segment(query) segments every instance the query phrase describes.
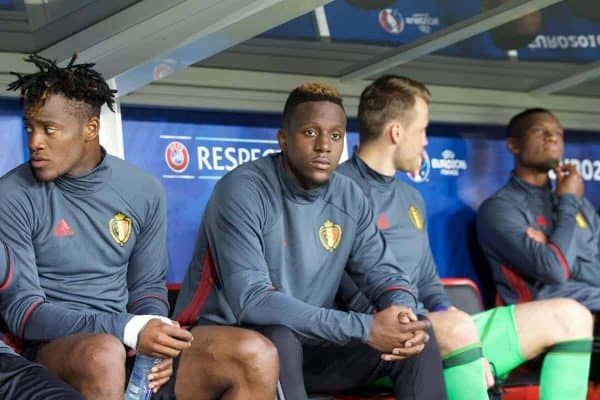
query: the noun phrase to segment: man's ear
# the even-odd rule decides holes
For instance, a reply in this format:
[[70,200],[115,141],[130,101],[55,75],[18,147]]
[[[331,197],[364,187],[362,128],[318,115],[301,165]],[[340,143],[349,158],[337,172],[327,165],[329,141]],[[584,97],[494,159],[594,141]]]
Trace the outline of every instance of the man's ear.
[[388,136],[391,143],[395,145],[402,142],[404,131],[402,125],[397,122],[394,121],[389,124],[386,129],[386,136]]
[[100,122],[98,117],[93,117],[89,119],[88,119],[84,126],[84,139],[86,142],[95,140],[98,138],[100,126]]
[[285,153],[287,150],[287,133],[282,129],[280,129],[277,134],[277,137],[278,141],[281,151]]
[[520,150],[520,148],[518,140],[514,137],[509,137],[506,142],[506,146],[510,153],[511,152],[515,156],[519,154]]

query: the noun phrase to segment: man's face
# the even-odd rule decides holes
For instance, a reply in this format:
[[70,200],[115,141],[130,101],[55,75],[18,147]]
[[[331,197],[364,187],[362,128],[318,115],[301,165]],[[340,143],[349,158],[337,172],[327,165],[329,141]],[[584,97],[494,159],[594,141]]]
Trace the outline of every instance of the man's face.
[[515,156],[517,163],[522,166],[543,172],[556,168],[559,164],[563,156],[564,145],[563,138],[564,132],[562,127],[558,120],[550,114],[544,113],[537,113],[527,116],[521,123],[523,134],[521,138],[513,138],[509,139],[509,149]]
[[291,116],[287,130],[280,130],[278,136],[279,143],[284,156],[284,165],[287,171],[298,184],[305,189],[310,189],[326,183],[337,166],[343,149],[346,126],[346,116],[342,108],[337,104],[327,101],[304,102],[298,105]]
[[43,105],[31,104],[25,104],[24,115],[23,119],[28,136],[28,145],[30,152],[31,164],[38,179],[42,181],[51,181],[65,174],[76,175],[84,173],[88,169],[83,165],[86,152],[85,139],[85,132],[86,124],[79,120],[74,114],[73,102],[57,94],[51,94]]
[[422,157],[424,149],[427,144],[426,129],[429,122],[429,106],[422,98],[416,97],[415,105],[413,111],[413,119],[407,126],[404,121],[400,121],[401,125],[401,135],[398,144],[394,153],[394,165],[397,170],[408,172],[412,172],[419,169],[422,161]]

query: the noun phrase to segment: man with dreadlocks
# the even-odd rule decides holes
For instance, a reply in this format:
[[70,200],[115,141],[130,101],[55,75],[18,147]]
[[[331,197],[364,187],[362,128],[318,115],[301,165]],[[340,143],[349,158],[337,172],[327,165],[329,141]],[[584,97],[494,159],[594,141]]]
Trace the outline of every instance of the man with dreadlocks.
[[[391,376],[397,399],[441,400],[446,398],[440,356],[434,340],[427,341],[432,332],[427,321],[418,320],[413,311],[417,304],[404,271],[395,262],[376,226],[367,197],[352,180],[334,172],[342,152],[347,118],[337,89],[326,85],[309,83],[292,90],[284,107],[282,127],[277,136],[282,152],[241,166],[224,176],[217,184],[205,210],[194,252],[175,310],[176,319],[185,324],[222,324],[250,326],[266,335],[278,348],[280,360],[280,379],[286,400],[306,400],[306,391],[325,392],[349,389],[384,376]],[[380,311],[372,314],[335,310],[333,302],[342,275],[345,270],[356,280]]]
[[2,297],[0,308],[10,330],[23,344],[25,356],[40,363],[81,392],[86,399],[122,399],[125,385],[126,346],[141,353],[164,360],[152,369],[148,379],[157,399],[197,399],[216,398],[239,399],[268,399],[274,397],[277,374],[277,356],[272,344],[255,332],[226,327],[198,327],[189,332],[165,317],[168,312],[165,283],[167,263],[166,238],[166,205],[161,185],[148,174],[110,155],[100,146],[98,137],[100,108],[105,103],[112,109],[114,94],[91,64],[74,64],[75,56],[65,69],[38,55],[27,59],[38,67],[39,72],[19,76],[8,89],[20,90],[31,159],[0,178],[0,235],[14,250],[20,276],[16,288]]

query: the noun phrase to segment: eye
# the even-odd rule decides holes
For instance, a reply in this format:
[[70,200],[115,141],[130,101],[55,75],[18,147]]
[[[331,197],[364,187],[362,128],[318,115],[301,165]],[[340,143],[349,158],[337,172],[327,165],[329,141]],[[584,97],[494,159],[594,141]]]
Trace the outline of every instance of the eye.
[[56,132],[56,128],[51,126],[45,126],[44,128],[45,132],[47,135],[51,135],[55,133]]
[[343,138],[343,134],[342,132],[338,132],[336,131],[331,133],[331,140],[336,141],[338,141],[342,139]]
[[317,130],[313,128],[309,128],[305,130],[304,133],[305,135],[313,137],[318,135],[318,134]]
[[25,128],[24,126],[26,132],[28,133],[26,134],[31,134],[33,132],[33,128],[31,126],[27,125],[25,125]]

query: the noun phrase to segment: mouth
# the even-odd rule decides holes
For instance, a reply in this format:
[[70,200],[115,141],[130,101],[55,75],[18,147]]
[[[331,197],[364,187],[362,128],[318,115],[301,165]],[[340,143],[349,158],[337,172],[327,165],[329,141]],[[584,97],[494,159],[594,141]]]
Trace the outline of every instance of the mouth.
[[331,161],[327,158],[315,158],[311,163],[316,169],[323,170],[329,170],[331,167]]
[[40,168],[48,164],[50,161],[46,159],[38,158],[31,158],[31,164],[33,168]]

